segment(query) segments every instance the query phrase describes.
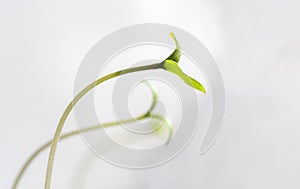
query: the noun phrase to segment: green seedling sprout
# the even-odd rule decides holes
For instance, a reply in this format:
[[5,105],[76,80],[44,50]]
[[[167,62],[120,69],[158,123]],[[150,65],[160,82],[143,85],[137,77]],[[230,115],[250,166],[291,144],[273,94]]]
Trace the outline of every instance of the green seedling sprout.
[[[172,54],[162,61],[162,62],[144,66],[130,68],[114,72],[102,77],[91,83],[79,92],[67,106],[61,117],[59,121],[52,141],[50,141],[37,150],[27,161],[21,170],[13,186],[13,189],[16,188],[21,177],[27,167],[30,163],[36,156],[38,154],[49,146],[51,146],[48,161],[44,189],[50,189],[51,185],[51,181],[55,156],[56,152],[57,145],[60,139],[64,139],[77,134],[81,132],[85,132],[100,128],[107,126],[119,125],[121,122],[113,122],[105,124],[92,127],[86,131],[85,130],[77,131],[61,135],[64,124],[70,113],[74,107],[80,100],[86,94],[94,88],[104,82],[122,75],[130,74],[131,73],[149,70],[163,69],[176,75],[185,83],[191,87],[204,93],[206,93],[206,91],[202,84],[191,77],[184,73],[178,65],[180,60],[181,54],[180,46],[174,34],[175,33],[170,33],[171,38],[175,41],[176,47]],[[168,142],[169,142],[173,132],[172,127],[170,120],[166,118],[159,115],[151,115],[151,111],[148,111],[147,113],[133,120],[124,120],[123,123],[127,123],[152,116],[152,118],[158,119],[164,121],[168,127],[170,132]],[[151,110],[156,106],[152,104],[149,110]],[[154,102],[156,102],[157,97],[154,96]],[[155,92],[152,94],[158,94]]]
[[174,34],[175,33],[170,33],[170,36],[175,40],[176,44],[176,48],[170,56],[165,60],[163,62],[162,68],[176,75],[182,79],[186,84],[195,89],[199,90],[204,93],[206,93],[206,91],[203,85],[199,82],[193,78],[184,73],[178,65],[181,55],[180,46]]

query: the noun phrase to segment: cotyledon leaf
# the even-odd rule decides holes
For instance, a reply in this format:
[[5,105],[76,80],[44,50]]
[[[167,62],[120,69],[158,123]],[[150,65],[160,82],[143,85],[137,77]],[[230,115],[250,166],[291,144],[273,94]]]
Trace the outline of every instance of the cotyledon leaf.
[[174,33],[171,32],[170,35],[174,40],[176,44],[176,48],[171,55],[167,58],[165,59],[167,60],[171,60],[177,63],[179,62],[181,56],[181,52],[180,50],[181,48],[178,41],[177,40]]
[[198,90],[204,93],[206,93],[206,91],[203,85],[197,81],[193,78],[188,76],[188,75],[184,73],[175,61],[170,60],[166,60],[165,59],[163,68],[168,71],[176,75],[182,79],[185,83],[193,88]]

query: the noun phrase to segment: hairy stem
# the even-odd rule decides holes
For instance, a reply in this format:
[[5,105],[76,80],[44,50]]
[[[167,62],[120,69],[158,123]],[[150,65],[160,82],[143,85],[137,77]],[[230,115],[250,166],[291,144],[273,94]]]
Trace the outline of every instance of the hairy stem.
[[44,188],[46,189],[50,189],[51,185],[51,179],[53,170],[54,160],[56,152],[57,145],[65,122],[68,116],[76,104],[84,95],[97,86],[103,82],[116,77],[130,73],[147,70],[157,69],[162,68],[162,63],[159,63],[155,64],[127,69],[114,72],[98,79],[90,84],[77,94],[70,103],[69,103],[61,117],[56,129],[51,146],[48,161],[47,167],[45,184]]

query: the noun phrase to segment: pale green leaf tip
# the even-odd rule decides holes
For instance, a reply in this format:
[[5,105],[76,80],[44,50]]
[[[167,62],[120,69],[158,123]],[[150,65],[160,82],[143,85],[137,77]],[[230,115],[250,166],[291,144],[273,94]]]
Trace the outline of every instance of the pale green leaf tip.
[[178,41],[174,33],[172,32],[170,32],[170,34],[171,38],[175,41],[176,45],[176,49],[180,51],[180,46]]
[[197,89],[205,94],[206,94],[206,90],[202,84],[201,84],[197,81],[199,84],[199,86],[195,88]]
[[206,94],[206,90],[202,84],[196,80],[188,76],[186,77],[188,77],[190,81],[188,81],[192,83],[186,83],[189,85],[193,88],[202,92],[205,94]]
[[170,32],[170,36],[173,38],[175,38],[175,34],[172,32]]
[[176,62],[177,63],[179,62],[181,55],[180,46],[176,38],[174,33],[172,32],[170,32],[170,34],[171,38],[175,41],[176,47],[172,54],[164,60],[172,60]]

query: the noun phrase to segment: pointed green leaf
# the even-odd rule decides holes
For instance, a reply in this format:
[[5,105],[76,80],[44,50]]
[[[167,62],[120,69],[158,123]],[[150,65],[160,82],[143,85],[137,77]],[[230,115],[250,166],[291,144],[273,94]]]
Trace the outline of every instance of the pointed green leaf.
[[206,91],[203,85],[191,77],[190,77],[184,73],[175,61],[169,60],[165,60],[163,68],[168,71],[169,71],[174,74],[181,78],[185,83],[195,89],[202,91],[204,93],[206,93]]
[[171,55],[167,58],[165,59],[167,60],[171,60],[177,63],[179,62],[181,55],[180,46],[176,38],[174,33],[171,32],[170,35],[174,40],[176,44],[176,48]]

